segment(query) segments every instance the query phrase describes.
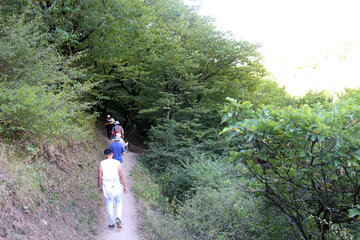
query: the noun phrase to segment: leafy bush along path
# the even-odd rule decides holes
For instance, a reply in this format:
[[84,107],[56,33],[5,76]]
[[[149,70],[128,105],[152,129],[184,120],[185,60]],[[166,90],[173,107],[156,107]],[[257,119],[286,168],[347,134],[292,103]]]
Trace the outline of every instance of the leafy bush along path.
[[123,201],[122,227],[122,229],[111,230],[107,228],[108,224],[108,220],[106,212],[105,203],[103,204],[99,230],[100,233],[97,239],[102,240],[140,240],[145,239],[139,235],[138,230],[139,225],[138,220],[136,200],[133,193],[131,189],[133,184],[133,180],[130,174],[136,162],[137,153],[127,152],[126,156],[124,160],[123,171],[128,190],[128,193],[123,195],[122,201]]

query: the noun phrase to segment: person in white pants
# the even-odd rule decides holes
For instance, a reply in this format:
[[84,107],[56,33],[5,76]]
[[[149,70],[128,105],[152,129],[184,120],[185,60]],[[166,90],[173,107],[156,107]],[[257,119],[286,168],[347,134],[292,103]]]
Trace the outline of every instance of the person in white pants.
[[[107,212],[109,220],[109,229],[115,229],[115,222],[119,229],[122,227],[121,221],[122,211],[122,199],[121,199],[123,191],[126,195],[127,191],[125,180],[122,171],[121,167],[121,163],[117,160],[113,159],[113,152],[109,149],[105,149],[104,154],[106,158],[99,163],[98,174],[98,190],[100,194],[103,194],[106,200],[106,204]],[[113,207],[113,200],[115,200],[116,208],[116,216],[114,222]]]

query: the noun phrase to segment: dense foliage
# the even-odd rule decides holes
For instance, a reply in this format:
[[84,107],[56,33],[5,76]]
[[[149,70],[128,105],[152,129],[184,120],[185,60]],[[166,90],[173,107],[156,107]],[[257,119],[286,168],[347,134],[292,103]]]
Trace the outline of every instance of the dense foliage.
[[46,25],[39,19],[30,20],[26,17],[14,14],[21,11],[23,1],[0,1],[2,13],[15,5],[16,11],[0,15],[0,207],[0,239],[92,239],[98,227],[98,218],[97,209],[93,209],[94,203],[100,203],[100,196],[93,192],[95,183],[90,172],[94,171],[95,158],[101,158],[96,149],[103,148],[100,141],[88,140],[94,133],[94,116],[89,111],[93,103],[87,96],[94,84],[90,81],[84,82],[85,71],[73,65],[80,55],[69,57],[61,55],[57,45],[49,43],[49,34],[45,31]]
[[347,227],[356,231],[359,224],[356,216],[360,214],[359,210],[360,188],[359,176],[360,172],[360,139],[358,134],[360,130],[359,121],[360,114],[359,99],[350,98],[330,105],[326,104],[312,107],[306,106],[299,108],[277,108],[272,105],[254,109],[250,102],[239,103],[232,98],[226,109],[227,113],[224,118],[230,127],[225,128],[223,132],[228,132],[235,137],[241,150],[233,153],[233,157],[246,167],[250,176],[255,178],[258,183],[254,191],[260,192],[265,196],[298,227],[301,237],[305,239],[326,239],[333,227]]
[[[22,5],[27,19],[39,18],[44,21],[49,41],[56,43],[59,48],[67,57],[84,50],[87,54],[79,60],[78,64],[89,69],[86,78],[104,82],[92,91],[93,100],[103,99],[102,103],[98,107],[112,113],[125,121],[124,125],[137,124],[140,130],[145,130],[159,119],[172,119],[181,114],[186,114],[185,118],[196,118],[195,113],[206,113],[210,104],[212,109],[220,109],[226,96],[236,97],[240,92],[245,95],[252,91],[265,71],[259,63],[259,55],[256,51],[257,46],[248,42],[231,40],[227,34],[215,30],[210,20],[200,16],[177,0],[166,0],[152,2],[123,0],[119,1],[49,1],[30,1]],[[2,11],[6,13],[16,5],[6,4]]]
[[90,107],[87,102],[80,102],[84,94],[91,88],[92,84],[81,84],[78,80],[83,73],[77,69],[70,67],[71,62],[57,54],[56,49],[46,41],[46,37],[41,30],[41,22],[25,23],[21,20],[10,20],[1,26],[0,43],[0,76],[1,80],[0,87],[0,133],[3,137],[38,139],[53,136],[64,136],[68,135],[74,137],[86,132],[84,127],[88,126],[86,122],[91,121],[91,117],[84,112]]
[[[160,234],[157,239],[327,239],[344,239],[356,233],[358,228],[359,200],[359,90],[347,90],[336,103],[326,92],[310,92],[301,98],[293,98],[275,82],[268,80],[256,44],[234,40],[230,34],[216,30],[211,19],[202,16],[178,0],[143,1],[139,0],[38,0],[0,1],[1,22],[0,41],[0,136],[7,139],[41,139],[66,136],[73,138],[84,135],[92,125],[94,115],[109,113],[122,123],[128,136],[136,132],[146,136],[148,150],[141,160],[161,187],[161,193],[170,205],[166,207],[171,220],[167,233]],[[228,96],[233,100],[223,110]],[[226,136],[218,134],[226,125]]]

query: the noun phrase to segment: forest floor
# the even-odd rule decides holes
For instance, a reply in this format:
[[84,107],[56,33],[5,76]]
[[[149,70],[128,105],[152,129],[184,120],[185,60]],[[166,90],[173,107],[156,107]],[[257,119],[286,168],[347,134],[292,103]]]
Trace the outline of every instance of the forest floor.
[[137,153],[131,152],[128,151],[124,160],[123,168],[123,172],[128,190],[127,194],[123,194],[122,203],[123,203],[122,224],[122,229],[115,228],[115,230],[110,230],[108,227],[108,220],[105,205],[105,200],[102,207],[101,212],[101,217],[99,227],[99,234],[97,239],[102,240],[140,240],[144,239],[139,233],[138,229],[140,225],[139,224],[138,212],[137,207],[137,201],[131,189],[134,182],[133,178],[131,176],[131,172],[136,162]]

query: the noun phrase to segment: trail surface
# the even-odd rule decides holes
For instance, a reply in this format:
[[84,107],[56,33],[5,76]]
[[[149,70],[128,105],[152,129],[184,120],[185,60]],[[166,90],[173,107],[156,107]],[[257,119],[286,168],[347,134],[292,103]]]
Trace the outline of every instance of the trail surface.
[[136,204],[136,200],[132,191],[131,190],[133,184],[133,180],[130,174],[136,162],[136,158],[137,154],[132,152],[128,151],[124,160],[123,168],[123,172],[128,190],[127,194],[123,194],[122,201],[123,205],[122,222],[122,228],[113,230],[108,229],[108,220],[106,212],[105,199],[102,209],[102,214],[100,224],[100,232],[98,236],[98,240],[143,240],[144,238],[138,233],[138,229],[139,225]]

